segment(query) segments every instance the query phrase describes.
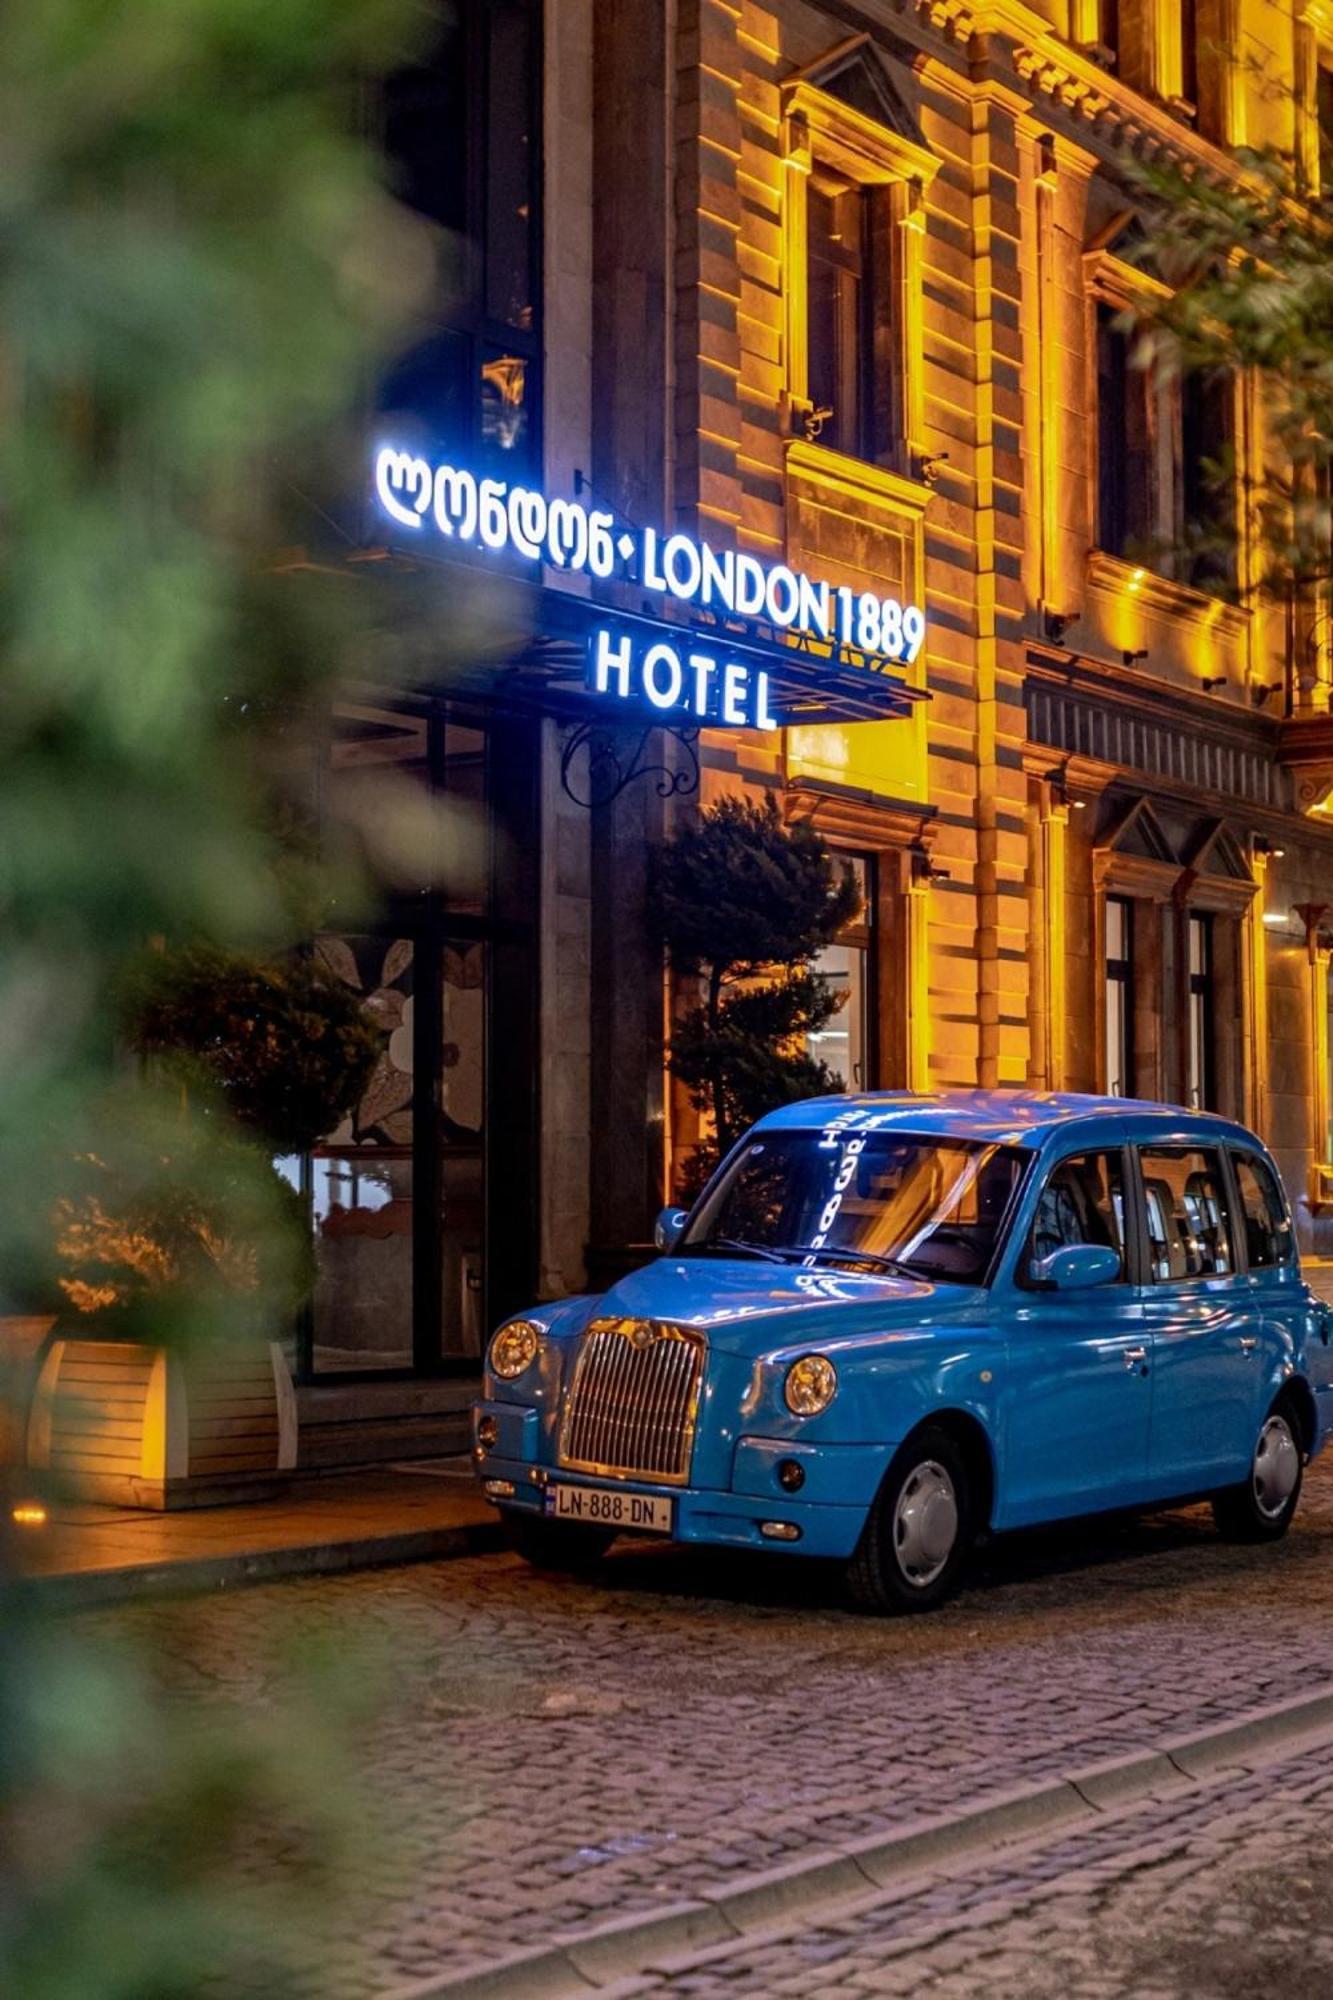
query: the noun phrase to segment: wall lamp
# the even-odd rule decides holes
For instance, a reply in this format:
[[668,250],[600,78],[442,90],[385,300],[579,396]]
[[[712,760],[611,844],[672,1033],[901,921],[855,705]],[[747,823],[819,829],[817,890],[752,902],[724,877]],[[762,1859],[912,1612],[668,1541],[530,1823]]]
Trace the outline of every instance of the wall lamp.
[[1251,690],[1253,703],[1257,706],[1263,706],[1274,695],[1282,692],[1284,684],[1281,680],[1272,682],[1253,684]]
[[1251,839],[1252,852],[1257,855],[1267,856],[1276,859],[1284,858],[1285,849],[1272,843],[1267,836],[1256,834]]
[[909,851],[912,881],[926,883],[951,880],[950,871],[933,863],[929,852],[923,843],[918,841],[912,844]]
[[1127,668],[1135,667],[1139,662],[1146,660],[1149,656],[1147,647],[1134,650],[1123,650],[1121,654],[1122,664]]
[[1226,685],[1227,678],[1225,674],[1210,676],[1201,676],[1200,685],[1204,692],[1208,692]]

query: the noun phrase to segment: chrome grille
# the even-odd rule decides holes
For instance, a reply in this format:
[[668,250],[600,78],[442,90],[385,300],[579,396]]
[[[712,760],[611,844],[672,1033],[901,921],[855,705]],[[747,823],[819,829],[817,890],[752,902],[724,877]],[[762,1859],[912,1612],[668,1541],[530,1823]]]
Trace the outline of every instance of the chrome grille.
[[593,1321],[582,1336],[564,1414],[559,1451],[561,1465],[587,1471],[616,1473],[682,1484],[688,1477],[705,1352],[704,1337],[687,1329],[629,1318]]

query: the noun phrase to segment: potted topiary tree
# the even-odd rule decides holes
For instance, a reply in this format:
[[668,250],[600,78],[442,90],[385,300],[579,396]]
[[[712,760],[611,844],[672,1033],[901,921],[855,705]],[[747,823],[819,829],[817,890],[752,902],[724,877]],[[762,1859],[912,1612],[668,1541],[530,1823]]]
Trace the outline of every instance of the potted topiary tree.
[[683,1011],[670,1041],[670,1065],[712,1130],[680,1175],[679,1193],[693,1193],[738,1136],[756,1119],[784,1102],[842,1088],[834,1074],[807,1054],[807,1039],[837,1013],[842,1001],[814,969],[814,960],[858,912],[860,896],[850,869],[836,866],[819,834],[807,824],[784,825],[771,793],[760,803],[726,796],[667,842],[657,860],[651,901],[657,927],[675,973],[700,980],[703,996]]
[[296,1463],[295,1401],[281,1334],[314,1280],[309,1228],[300,1198],[275,1161],[310,1148],[358,1100],[383,1046],[383,1035],[348,988],[314,959],[269,963],[196,946],[151,955],[130,981],[125,1012],[126,1040],[144,1060],[145,1076],[119,1094],[114,1116],[101,1116],[102,1141],[75,1159],[54,1207],[54,1243],[62,1322],[43,1363],[28,1424],[29,1460],[86,1497],[150,1506],[194,1505],[253,1492]]

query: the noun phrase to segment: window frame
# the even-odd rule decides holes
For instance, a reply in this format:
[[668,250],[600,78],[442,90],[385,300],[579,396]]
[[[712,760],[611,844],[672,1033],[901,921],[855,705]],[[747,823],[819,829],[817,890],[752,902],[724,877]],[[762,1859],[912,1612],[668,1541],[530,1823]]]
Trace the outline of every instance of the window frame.
[[[1248,1269],[1235,1219],[1238,1195],[1230,1160],[1230,1148],[1224,1139],[1197,1135],[1182,1142],[1170,1138],[1133,1141],[1129,1149],[1133,1157],[1135,1199],[1139,1240],[1140,1288],[1150,1296],[1173,1287],[1216,1286],[1245,1276]],[[1212,1151],[1220,1164],[1220,1179],[1227,1205],[1226,1219],[1231,1253],[1231,1268],[1225,1272],[1203,1273],[1158,1279],[1152,1276],[1151,1243],[1147,1223],[1146,1177],[1143,1168],[1144,1152],[1196,1152],[1206,1154]]]
[[[1134,992],[1135,988],[1134,917],[1136,898],[1113,890],[1105,895],[1101,933],[1102,939],[1103,1035],[1102,1058],[1105,1065],[1105,1087],[1107,1095],[1130,1099],[1135,1093]],[[1122,1093],[1112,1089],[1109,1042],[1109,989],[1113,980],[1121,987],[1123,1034],[1123,1064],[1126,1086]],[[1107,939],[1106,915],[1112,904],[1122,907],[1125,912],[1127,952],[1124,958],[1112,960]],[[1112,973],[1112,965],[1124,970]]]
[[[849,1094],[881,1088],[880,965],[879,856],[873,851],[830,845],[829,852],[834,865],[859,864],[862,876],[863,905],[857,917],[830,941],[830,947],[840,946],[862,953],[863,1029],[863,1066],[865,1074],[859,1085],[847,1080]],[[819,971],[818,957],[812,969]],[[806,1050],[812,1052],[807,1037]]]
[[[1190,906],[1185,913],[1188,944],[1185,969],[1185,996],[1187,1011],[1187,1071],[1185,1079],[1187,1099],[1193,1090],[1195,1002],[1204,1002],[1201,1034],[1199,1040],[1199,1079],[1200,1101],[1188,1107],[1196,1111],[1216,1110],[1218,1058],[1215,1014],[1216,990],[1215,912]],[[1193,948],[1196,929],[1203,942],[1203,971],[1195,973]]]
[[1238,1167],[1243,1162],[1269,1176],[1276,1190],[1286,1231],[1287,1248],[1284,1255],[1272,1263],[1256,1265],[1250,1262],[1247,1234],[1241,1229],[1237,1246],[1241,1261],[1239,1267],[1246,1276],[1299,1272],[1299,1257],[1295,1222],[1282,1178],[1273,1163],[1256,1149],[1232,1142],[1225,1146],[1228,1173],[1234,1192],[1234,1212],[1238,1220],[1245,1212]]
[[1036,1283],[1029,1275],[1029,1249],[1041,1199],[1053,1176],[1072,1161],[1093,1156],[1119,1156],[1124,1210],[1122,1268],[1120,1276],[1097,1290],[1141,1286],[1143,1282],[1143,1240],[1140,1229],[1141,1190],[1136,1194],[1132,1156],[1134,1148],[1125,1142],[1090,1143],[1085,1139],[1048,1163],[1035,1192],[1026,1228],[1017,1246],[1011,1279],[1018,1289],[1038,1297],[1057,1297],[1062,1296]]
[[[914,476],[924,450],[924,379],[920,245],[925,223],[924,196],[941,163],[929,150],[802,78],[784,91],[782,136],[785,299],[785,413],[789,432],[830,455],[830,461],[868,465],[907,478]],[[877,439],[874,455],[866,458],[822,443],[807,428],[813,409],[809,391],[808,192],[811,175],[820,170],[864,191],[888,190],[888,272],[868,271],[869,303],[885,281],[894,300],[887,327],[888,356],[878,354],[872,332],[868,373],[883,379],[887,359],[888,436]]]

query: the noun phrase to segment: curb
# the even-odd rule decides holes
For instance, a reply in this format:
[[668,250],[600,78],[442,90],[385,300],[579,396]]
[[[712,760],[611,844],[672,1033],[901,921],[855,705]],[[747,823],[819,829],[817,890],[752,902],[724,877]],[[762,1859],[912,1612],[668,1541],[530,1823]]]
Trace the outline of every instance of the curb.
[[1276,1705],[1158,1746],[995,1795],[967,1810],[787,1862],[656,1911],[632,1914],[584,1934],[556,1934],[550,1945],[508,1957],[485,1969],[438,1975],[387,1991],[382,2000],[606,2000],[638,1990],[639,1976],[680,1970],[700,1951],[711,1953],[832,1906],[866,1898],[909,1875],[1080,1824],[1084,1825],[1164,1791],[1183,1791],[1307,1738],[1333,1731],[1333,1687]]
[[452,1559],[498,1552],[506,1546],[500,1522],[483,1521],[454,1527],[420,1529],[340,1541],[300,1544],[266,1550],[52,1575],[33,1574],[19,1578],[14,1587],[48,1610],[78,1610],[154,1597],[209,1593],[300,1576],[324,1576],[377,1567]]

